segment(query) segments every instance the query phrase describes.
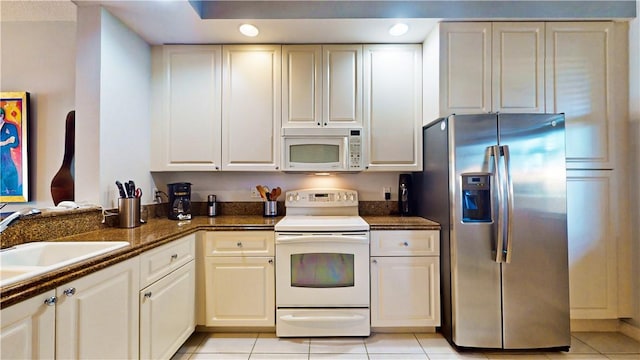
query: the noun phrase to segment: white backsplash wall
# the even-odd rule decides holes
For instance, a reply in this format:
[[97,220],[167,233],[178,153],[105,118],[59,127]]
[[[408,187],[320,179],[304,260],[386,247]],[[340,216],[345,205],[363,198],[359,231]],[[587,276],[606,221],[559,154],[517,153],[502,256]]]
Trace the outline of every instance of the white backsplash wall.
[[[249,172],[186,172],[170,173],[151,173],[158,190],[167,192],[166,184],[177,182],[192,182],[192,201],[206,201],[207,194],[215,194],[219,202],[244,202],[261,201],[261,198],[251,198],[251,189],[258,185],[263,185],[272,188],[279,186],[283,192],[306,188],[340,188],[357,190],[361,201],[384,201],[383,187],[391,188],[392,197],[391,201],[398,201],[398,180],[400,172],[344,174],[339,174],[327,176],[321,176],[302,174]],[[283,201],[285,196],[281,196],[278,200]]]

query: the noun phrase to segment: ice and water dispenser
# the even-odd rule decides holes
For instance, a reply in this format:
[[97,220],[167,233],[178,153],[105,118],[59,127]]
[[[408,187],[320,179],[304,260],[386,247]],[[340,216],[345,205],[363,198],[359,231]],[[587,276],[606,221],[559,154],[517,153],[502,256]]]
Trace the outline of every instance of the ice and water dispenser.
[[462,197],[461,201],[462,211],[462,218],[463,222],[473,223],[482,222],[491,222],[491,204],[490,181],[490,173],[468,173],[461,175],[462,179]]

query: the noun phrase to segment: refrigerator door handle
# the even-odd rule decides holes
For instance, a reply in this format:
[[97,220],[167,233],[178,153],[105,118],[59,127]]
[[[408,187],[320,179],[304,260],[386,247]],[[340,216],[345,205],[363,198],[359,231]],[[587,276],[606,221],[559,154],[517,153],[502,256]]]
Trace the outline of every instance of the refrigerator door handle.
[[511,263],[512,247],[512,222],[514,209],[513,200],[514,196],[513,185],[510,168],[510,154],[508,145],[501,146],[501,151],[504,157],[505,164],[506,190],[506,220],[505,218],[506,224],[505,249],[505,263]]
[[497,235],[495,238],[495,255],[494,262],[500,263],[504,261],[503,255],[504,241],[504,205],[503,207],[504,199],[504,187],[500,167],[501,148],[497,145],[491,146],[491,156],[493,157],[495,177],[495,182],[497,190],[497,201],[498,205],[497,224]]

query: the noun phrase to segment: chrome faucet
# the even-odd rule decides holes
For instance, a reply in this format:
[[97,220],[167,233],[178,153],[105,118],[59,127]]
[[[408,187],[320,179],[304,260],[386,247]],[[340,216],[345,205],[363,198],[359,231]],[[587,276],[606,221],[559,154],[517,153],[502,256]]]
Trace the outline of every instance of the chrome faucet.
[[12,213],[1,221],[0,222],[0,233],[7,229],[10,224],[15,220],[24,217],[24,216],[40,214],[42,212],[38,209],[34,208],[25,208],[18,211]]

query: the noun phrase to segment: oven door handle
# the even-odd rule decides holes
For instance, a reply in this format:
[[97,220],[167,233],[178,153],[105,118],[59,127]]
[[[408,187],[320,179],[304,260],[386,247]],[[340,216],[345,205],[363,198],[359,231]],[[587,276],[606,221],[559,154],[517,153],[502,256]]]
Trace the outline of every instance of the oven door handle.
[[284,315],[280,317],[280,320],[291,322],[307,322],[311,321],[316,322],[347,322],[360,321],[366,318],[362,315],[358,314],[352,314],[350,315],[336,315],[308,316]]
[[291,244],[314,243],[320,242],[327,243],[356,243],[360,244],[362,243],[366,244],[369,241],[367,236],[352,236],[346,235],[334,236],[312,235],[307,236],[289,236],[278,238],[276,238],[275,243],[278,244]]

